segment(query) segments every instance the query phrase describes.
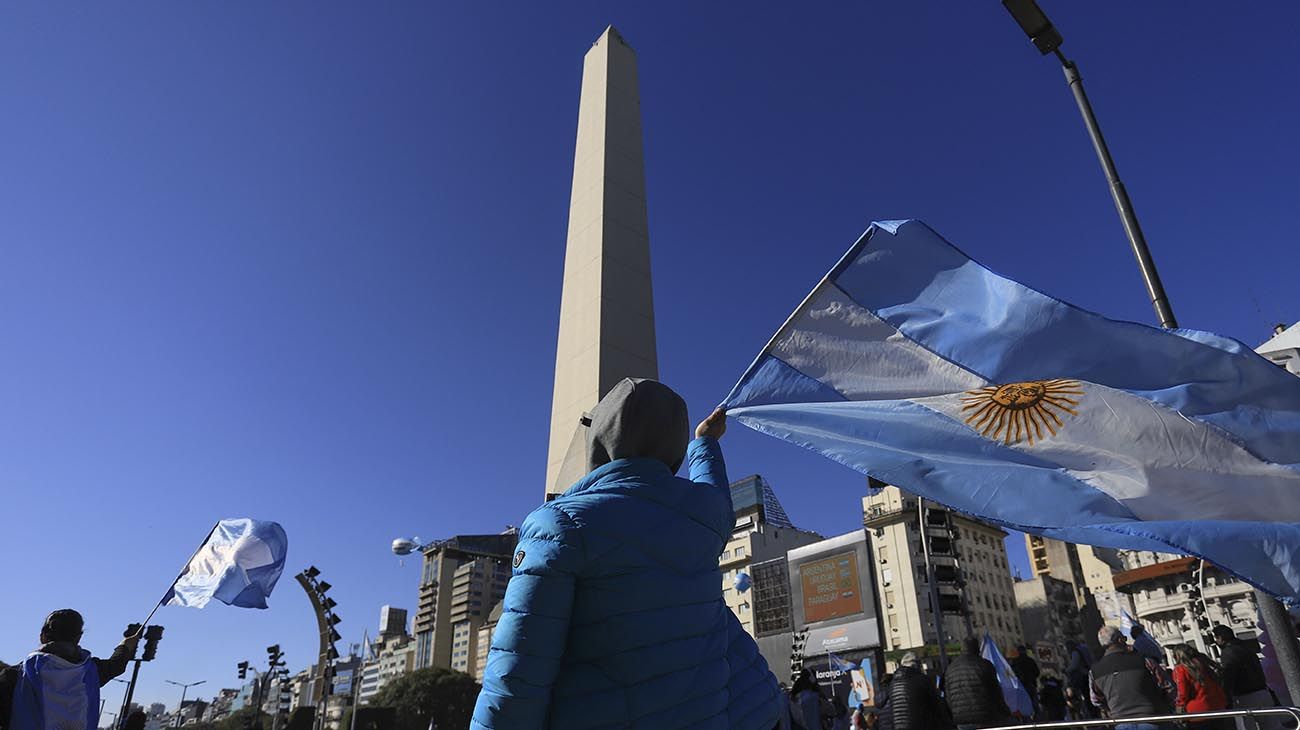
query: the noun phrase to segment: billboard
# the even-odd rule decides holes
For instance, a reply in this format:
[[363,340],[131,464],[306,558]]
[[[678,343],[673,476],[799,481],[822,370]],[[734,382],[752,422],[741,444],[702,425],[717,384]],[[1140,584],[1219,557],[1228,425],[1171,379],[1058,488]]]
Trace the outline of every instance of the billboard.
[[864,529],[790,550],[787,555],[790,580],[793,627],[797,630],[805,627],[809,632],[802,652],[808,657],[829,652],[837,653],[879,647],[881,641],[870,546]]
[[863,609],[856,553],[852,551],[842,553],[804,563],[798,568],[802,585],[804,617],[805,623],[813,623],[862,613]]

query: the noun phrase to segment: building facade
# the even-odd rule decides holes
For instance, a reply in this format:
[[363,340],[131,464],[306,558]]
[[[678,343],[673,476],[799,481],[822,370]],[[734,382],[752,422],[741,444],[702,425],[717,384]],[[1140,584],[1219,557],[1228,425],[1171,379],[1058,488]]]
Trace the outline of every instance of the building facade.
[[505,532],[494,535],[460,535],[424,548],[418,608],[414,621],[415,668],[439,667],[455,669],[473,674],[476,662],[478,630],[494,605],[502,599],[511,574],[510,562],[517,539],[517,530],[509,527]]
[[1255,349],[1256,352],[1281,367],[1296,375],[1300,375],[1300,322],[1287,327],[1281,323],[1274,328],[1274,336]]
[[504,602],[498,602],[493,608],[479,629],[477,639],[475,669],[474,674],[476,681],[482,683],[493,634],[503,612]]
[[[891,659],[908,650],[919,650],[928,655],[936,654],[940,638],[936,637],[921,540],[921,520],[917,499],[889,484],[871,489],[863,501],[864,517],[876,562],[875,572],[882,609],[883,646]],[[950,512],[930,502],[927,525],[933,546],[938,532],[951,537],[949,551],[934,551],[933,564],[958,571],[965,582],[964,587],[942,584],[938,587],[942,596],[961,593],[971,630],[980,637],[987,631],[1003,651],[1022,642],[1024,634],[1018,609],[1004,542],[1006,534],[1002,529]],[[967,635],[967,616],[943,614],[943,643],[953,645]]]
[[367,705],[384,685],[393,679],[414,669],[415,652],[414,639],[406,630],[406,610],[384,605],[381,609],[378,637],[364,651],[365,659],[362,663],[359,702]]
[[1241,637],[1258,636],[1256,599],[1252,586],[1211,565],[1196,558],[1146,551],[1125,551],[1120,554],[1126,569],[1114,575],[1116,590],[1131,597],[1135,616],[1155,639],[1167,647],[1177,643],[1190,644],[1211,657],[1217,657],[1217,648],[1205,634],[1205,628],[1217,624],[1228,626]]
[[[742,627],[752,636],[756,636],[754,581],[752,565],[779,558],[783,562],[789,550],[822,540],[820,535],[795,528],[767,481],[760,475],[753,475],[730,484],[735,520],[732,536],[719,559],[719,566],[722,572],[724,602],[737,617]],[[742,590],[737,584],[738,575],[748,575],[750,586]]]
[[1071,582],[1058,579],[1044,573],[1030,580],[1017,581],[1013,585],[1026,646],[1033,651],[1034,657],[1043,671],[1049,671],[1062,678],[1070,655],[1069,646],[1084,635],[1075,587]]

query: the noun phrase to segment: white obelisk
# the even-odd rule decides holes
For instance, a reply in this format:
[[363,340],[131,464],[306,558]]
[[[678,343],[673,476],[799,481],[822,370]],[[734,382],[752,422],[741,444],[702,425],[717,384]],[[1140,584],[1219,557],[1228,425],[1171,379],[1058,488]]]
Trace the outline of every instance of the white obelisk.
[[585,56],[579,111],[558,339],[546,481],[547,498],[564,491],[581,474],[562,467],[582,414],[624,377],[658,378],[636,57],[617,30],[609,26]]

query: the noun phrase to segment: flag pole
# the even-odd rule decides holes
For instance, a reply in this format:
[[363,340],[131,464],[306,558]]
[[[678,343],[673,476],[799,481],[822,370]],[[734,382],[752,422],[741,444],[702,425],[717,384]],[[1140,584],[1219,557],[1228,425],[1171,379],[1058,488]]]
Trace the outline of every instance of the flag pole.
[[[1091,141],[1107,180],[1114,203],[1134,253],[1155,313],[1163,328],[1174,329],[1179,326],[1141,229],[1132,203],[1122,182],[1085,91],[1077,65],[1056,47],[1053,52],[1062,65],[1068,85],[1075,99]],[[1300,645],[1297,641],[1295,628],[1286,609],[1278,599],[1256,589],[1255,594],[1263,622],[1274,644],[1278,661],[1293,701],[1300,700]]]
[[208,533],[191,555],[184,563],[180,571],[171,583],[163,596],[140,624],[141,628],[137,636],[143,633],[145,627],[155,614],[157,610],[163,606],[176,582],[188,572],[189,564],[193,559],[202,549],[220,524],[220,521],[216,521]]

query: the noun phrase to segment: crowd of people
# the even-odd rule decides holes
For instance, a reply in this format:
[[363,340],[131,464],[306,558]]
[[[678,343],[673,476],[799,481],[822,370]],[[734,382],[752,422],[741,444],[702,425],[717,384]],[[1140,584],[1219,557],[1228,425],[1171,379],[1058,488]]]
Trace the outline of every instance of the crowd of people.
[[[1042,671],[1025,646],[1018,646],[1007,661],[1032,702],[1031,716],[1011,710],[994,664],[981,656],[979,642],[970,637],[942,674],[927,672],[914,652],[902,655],[894,672],[883,676],[874,706],[861,705],[850,713],[842,701],[827,697],[805,669],[788,691],[789,718],[782,721],[781,730],[970,730],[1036,722],[1081,721],[1103,718],[1118,720],[1176,714],[1194,714],[1238,708],[1265,708],[1279,704],[1268,686],[1255,649],[1236,637],[1230,628],[1217,625],[1212,632],[1222,658],[1217,663],[1188,643],[1164,648],[1136,622],[1127,637],[1116,626],[1103,626],[1097,638],[1104,651],[1097,659],[1082,641],[1072,641],[1062,677]],[[1193,730],[1232,730],[1237,726],[1233,718],[1210,718],[1185,722]],[[1243,730],[1280,730],[1282,723],[1273,719],[1246,719],[1241,720]],[[1117,730],[1166,730],[1168,723],[1118,722]]]

